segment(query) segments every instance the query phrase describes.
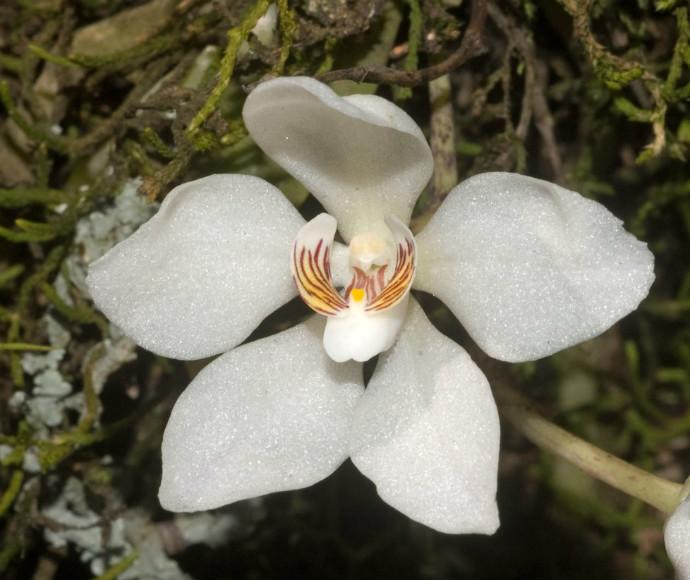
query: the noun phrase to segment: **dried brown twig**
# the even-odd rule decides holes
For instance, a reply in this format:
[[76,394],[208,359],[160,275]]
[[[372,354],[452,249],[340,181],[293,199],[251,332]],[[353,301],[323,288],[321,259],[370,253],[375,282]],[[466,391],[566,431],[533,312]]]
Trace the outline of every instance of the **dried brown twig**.
[[564,179],[562,162],[559,153],[554,131],[554,120],[548,105],[545,91],[548,84],[546,67],[538,61],[535,53],[534,44],[527,33],[501,11],[495,3],[488,6],[488,14],[491,19],[506,36],[521,56],[525,65],[525,85],[520,118],[515,134],[523,141],[527,135],[529,125],[533,122],[540,134],[543,144],[543,149],[554,174],[555,181],[562,183]]
[[365,65],[327,72],[316,76],[317,80],[326,83],[342,80],[352,80],[359,83],[368,82],[383,85],[392,85],[406,87],[413,87],[425,84],[446,74],[456,69],[472,58],[485,53],[487,49],[483,42],[483,33],[487,14],[488,0],[474,0],[471,18],[459,48],[446,59],[435,65],[414,71],[404,71],[378,65]]

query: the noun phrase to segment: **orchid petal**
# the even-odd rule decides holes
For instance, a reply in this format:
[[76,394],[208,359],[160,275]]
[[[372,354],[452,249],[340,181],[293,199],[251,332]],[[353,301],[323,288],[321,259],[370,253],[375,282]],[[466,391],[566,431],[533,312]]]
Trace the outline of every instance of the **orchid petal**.
[[676,580],[690,580],[690,498],[686,498],[676,509],[666,522],[664,530],[664,540],[667,552],[676,572]]
[[396,264],[392,275],[378,295],[367,303],[366,312],[382,312],[392,308],[403,300],[409,293],[415,276],[417,261],[416,241],[408,227],[391,215],[386,215],[385,222],[393,235],[396,249]]
[[255,177],[240,175],[215,175],[178,186],[167,196],[158,213],[134,234],[91,265],[87,281],[93,300],[109,319],[141,346],[161,355],[183,359],[201,358],[225,351],[243,341],[265,317],[297,294],[290,276],[290,250],[294,237],[304,220],[277,188]]
[[347,457],[347,441],[353,410],[362,393],[360,365],[352,363],[339,365],[329,360],[322,347],[323,318],[315,317],[305,323],[271,337],[244,345],[222,356],[203,369],[177,401],[165,431],[162,448],[163,472],[159,498],[164,508],[175,511],[198,511],[277,491],[296,489],[311,485],[330,475]]
[[452,191],[422,233],[418,235],[419,265],[414,287],[431,293],[443,300],[479,345],[491,356],[506,361],[522,361],[538,359],[598,335],[636,308],[646,295],[653,280],[653,256],[644,244],[623,229],[620,221],[600,204],[551,183],[511,173],[486,173],[468,179]]
[[347,239],[362,231],[386,234],[383,222],[385,214],[392,213],[404,223],[408,222],[416,199],[431,177],[433,162],[430,149],[419,127],[405,112],[387,100],[371,95],[339,96],[325,85],[307,77],[282,77],[260,84],[247,98],[243,113],[245,123],[252,137],[263,150],[316,196],[328,212],[336,217],[342,235]]
[[411,299],[412,305],[403,331],[395,346],[381,356],[378,366],[355,412],[350,442],[350,454],[355,465],[374,482],[382,499],[411,518],[437,530],[448,533],[493,533],[499,525],[496,501],[499,424],[497,410],[486,378],[464,350],[433,327],[415,301]]
[[331,248],[337,227],[336,220],[330,215],[322,213],[310,221],[300,229],[293,246],[291,265],[292,276],[301,298],[311,308],[318,313],[329,316],[335,316],[341,314],[348,309],[348,303],[337,291],[333,283],[330,264]]

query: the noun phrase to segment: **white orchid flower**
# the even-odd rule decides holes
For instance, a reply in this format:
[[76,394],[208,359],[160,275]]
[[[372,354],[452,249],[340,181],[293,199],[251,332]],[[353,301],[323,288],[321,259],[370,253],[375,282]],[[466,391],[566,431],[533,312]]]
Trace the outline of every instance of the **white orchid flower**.
[[[179,186],[170,193],[153,219],[91,266],[88,282],[94,301],[112,321],[143,347],[165,356],[192,360],[225,352],[197,376],[176,403],[164,436],[161,504],[172,511],[202,510],[276,491],[307,487],[329,476],[348,456],[376,485],[381,498],[408,516],[439,531],[454,533],[494,533],[499,523],[496,502],[499,420],[487,379],[461,347],[436,330],[409,292],[412,287],[439,296],[488,355],[507,361],[531,361],[595,336],[637,307],[653,280],[653,255],[602,206],[553,184],[515,174],[489,173],[471,178],[454,189],[415,241],[407,226],[416,199],[432,175],[432,155],[420,129],[404,111],[380,97],[356,95],[342,98],[314,79],[296,77],[275,79],[258,86],[248,97],[242,114],[249,132],[261,148],[316,196],[327,211],[307,224],[276,187],[246,175],[217,175]],[[295,296],[296,290],[321,315],[277,335],[239,346],[264,317]],[[357,362],[383,353],[365,391]],[[337,227],[350,248],[332,242]]]
[[686,495],[666,522],[664,529],[664,541],[667,552],[676,573],[676,580],[690,580],[690,495],[687,494],[690,489],[686,484]]

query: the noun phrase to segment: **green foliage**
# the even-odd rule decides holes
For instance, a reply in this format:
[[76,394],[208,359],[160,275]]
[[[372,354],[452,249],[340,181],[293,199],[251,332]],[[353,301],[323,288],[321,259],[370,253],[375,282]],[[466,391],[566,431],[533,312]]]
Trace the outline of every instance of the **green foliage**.
[[17,188],[15,189],[0,189],[0,207],[4,207],[8,208],[25,206],[26,205],[39,203],[44,205],[66,203],[70,201],[70,195],[64,192],[59,190],[35,188]]
[[260,0],[244,19],[239,27],[234,28],[228,32],[229,39],[222,58],[217,82],[208,99],[187,127],[187,132],[191,139],[195,138],[201,127],[216,109],[220,99],[228,86],[233,73],[239,48],[257,22],[266,12],[270,4],[267,0]]
[[155,131],[150,127],[146,127],[141,134],[142,140],[152,146],[157,153],[163,157],[169,159],[175,157],[175,152],[165,144]]

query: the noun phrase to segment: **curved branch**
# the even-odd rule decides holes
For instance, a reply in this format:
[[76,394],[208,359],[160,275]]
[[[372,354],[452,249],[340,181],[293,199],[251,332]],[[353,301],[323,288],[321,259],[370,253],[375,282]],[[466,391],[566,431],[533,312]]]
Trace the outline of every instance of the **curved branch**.
[[353,80],[359,83],[368,82],[383,85],[393,85],[407,87],[419,86],[444,75],[459,67],[472,58],[484,53],[487,49],[483,42],[482,35],[486,20],[488,0],[474,0],[472,15],[460,46],[456,51],[443,61],[430,67],[414,71],[402,71],[379,65],[365,65],[323,73],[314,77],[320,81],[326,83],[342,80]]

